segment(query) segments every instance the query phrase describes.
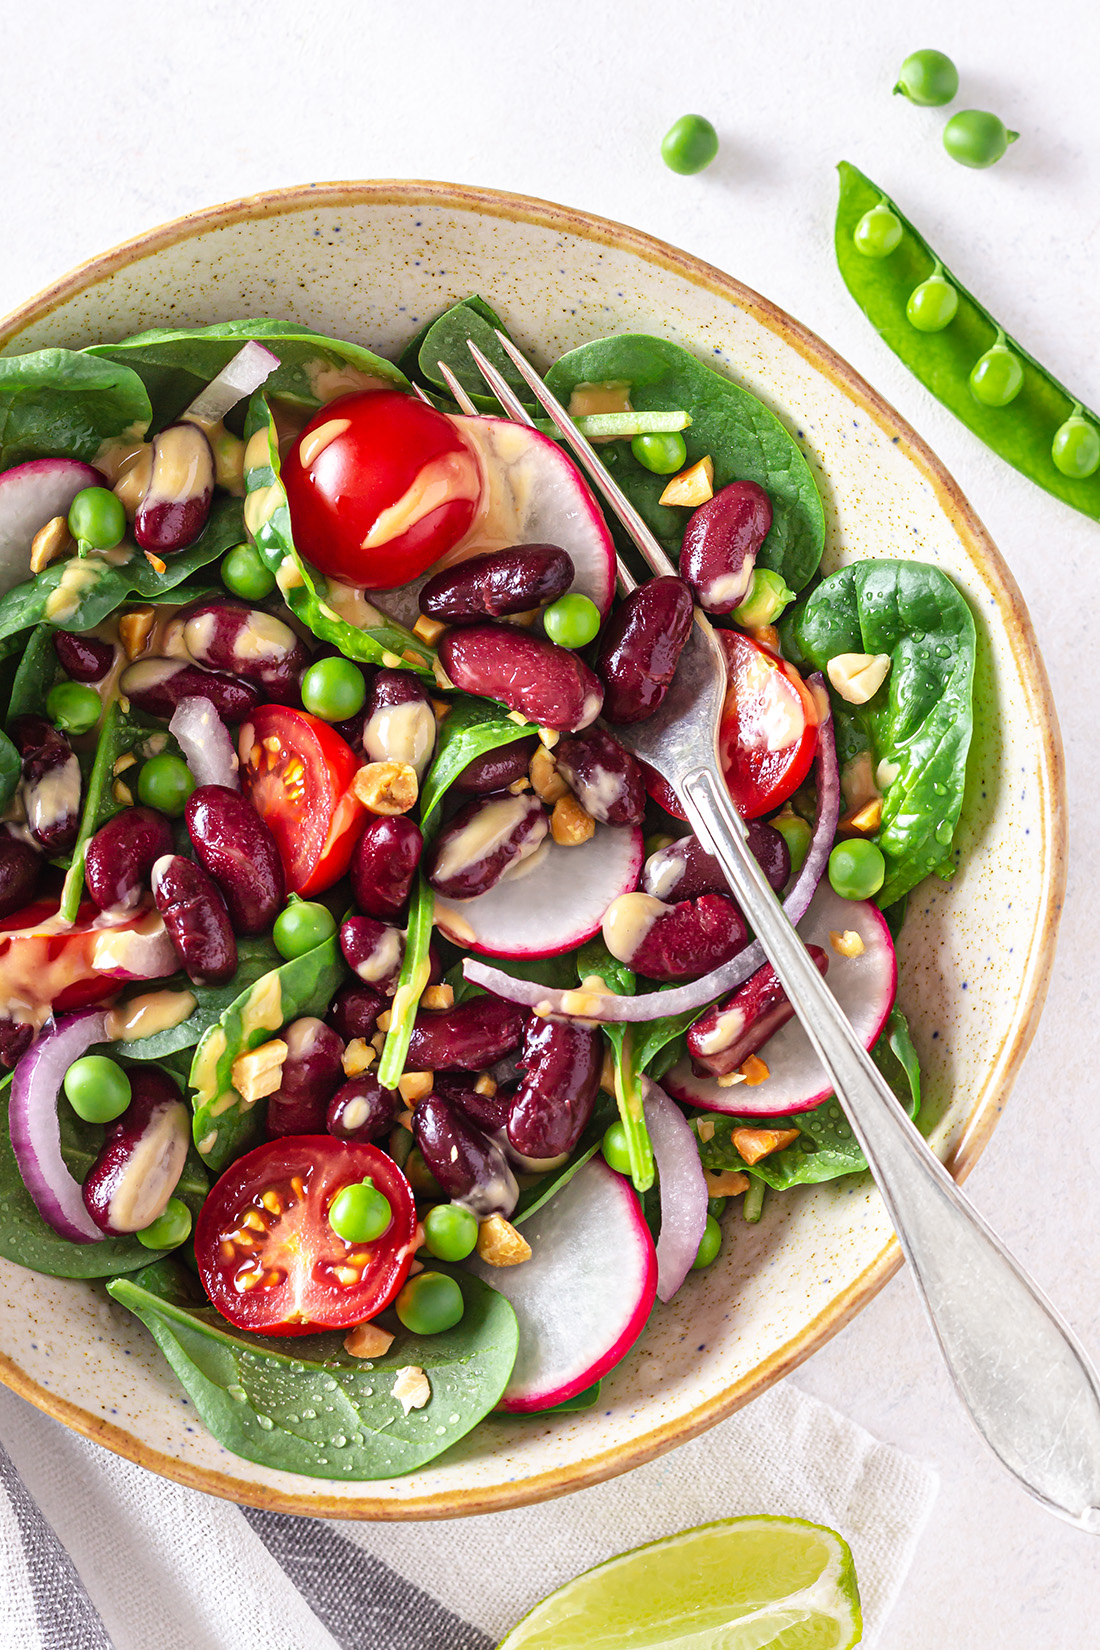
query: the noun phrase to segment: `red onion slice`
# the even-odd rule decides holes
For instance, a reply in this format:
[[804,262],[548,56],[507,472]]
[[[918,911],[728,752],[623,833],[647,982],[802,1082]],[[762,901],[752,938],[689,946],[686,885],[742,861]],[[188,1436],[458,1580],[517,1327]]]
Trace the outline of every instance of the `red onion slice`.
[[231,737],[212,702],[204,696],[192,696],[182,699],[176,708],[169,723],[169,730],[177,740],[198,786],[217,785],[239,790],[238,761]]
[[222,370],[199,394],[182,415],[186,419],[216,424],[242,399],[260,387],[280,363],[280,359],[265,347],[251,340],[230,360]]
[[40,1214],[61,1236],[78,1243],[102,1241],[104,1235],[85,1210],[81,1186],[70,1174],[61,1153],[58,1102],[63,1080],[68,1068],[92,1046],[107,1040],[104,1012],[89,1010],[65,1018],[41,1035],[17,1064],[12,1081],[9,1114],[12,1147],[21,1176]]
[[691,1269],[703,1237],[707,1216],[708,1193],[694,1135],[682,1113],[665,1091],[648,1079],[643,1079],[644,1113],[659,1177],[661,1228],[656,1246],[658,1299],[666,1303],[677,1293]]
[[[743,984],[767,959],[761,945],[756,940],[726,964],[699,979],[670,991],[650,992],[631,997],[576,990],[554,989],[513,977],[472,959],[463,960],[463,972],[465,979],[505,999],[536,1009],[540,1014],[582,1018],[603,1023],[642,1022],[679,1014],[703,1007]],[[806,860],[783,902],[783,909],[793,926],[803,919],[827,865],[838,823],[840,804],[840,781],[831,713],[827,709],[818,731],[816,758],[817,816]],[[809,685],[825,688],[821,677],[815,674]],[[827,706],[824,691],[814,697]]]

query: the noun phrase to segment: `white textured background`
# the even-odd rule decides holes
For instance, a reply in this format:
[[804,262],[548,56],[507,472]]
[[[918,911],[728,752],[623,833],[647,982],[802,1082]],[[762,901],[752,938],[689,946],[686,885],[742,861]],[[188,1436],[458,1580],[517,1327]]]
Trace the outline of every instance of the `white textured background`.
[[[969,1185],[972,1193],[1100,1358],[1100,1131],[1097,1096],[1100,848],[1095,624],[1100,611],[1100,528],[1055,502],[992,457],[905,372],[854,307],[835,270],[831,247],[835,161],[848,157],[893,194],[965,284],[1086,402],[1100,406],[1100,11],[1093,0],[900,3],[862,0],[495,0],[239,0],[233,7],[194,0],[45,0],[19,7],[0,4],[5,70],[0,108],[0,313],[81,259],[172,216],[245,193],[308,180],[414,176],[503,187],[584,207],[642,227],[712,261],[781,304],[837,348],[916,425],[960,481],[1010,563],[1033,613],[1054,685],[1066,744],[1071,820],[1069,899],[1046,1017],[1004,1120]],[[1084,1650],[1100,1638],[1100,1543],[1042,1513],[993,1466],[959,1414],[904,1275],[800,1373],[800,1382],[887,1439],[936,1464],[942,1495],[886,1639],[890,1650]],[[1023,135],[1002,164],[987,173],[957,167],[941,149],[942,110],[919,110],[889,92],[902,58],[928,44],[950,53],[963,76],[958,107],[992,108]],[[661,165],[657,144],[672,120],[688,110],[708,115],[724,139],[719,161],[700,178],[677,178]]]

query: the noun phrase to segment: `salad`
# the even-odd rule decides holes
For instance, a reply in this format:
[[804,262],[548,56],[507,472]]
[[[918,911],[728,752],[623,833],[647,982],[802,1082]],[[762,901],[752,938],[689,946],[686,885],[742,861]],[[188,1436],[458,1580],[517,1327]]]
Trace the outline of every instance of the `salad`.
[[[896,998],[895,939],[910,891],[928,874],[951,876],[970,732],[975,632],[967,602],[935,566],[874,558],[821,577],[825,517],[810,466],[784,425],[752,395],[666,339],[628,334],[591,341],[554,362],[547,379],[679,568],[679,577],[648,578],[549,429],[506,421],[472,364],[472,338],[526,399],[482,298],[448,308],[392,361],[300,325],[254,318],[0,360],[0,1107],[0,1255],[41,1273],[96,1281],[149,1328],[209,1431],[229,1450],[267,1466],[329,1479],[389,1478],[424,1465],[489,1416],[585,1407],[646,1326],[776,1193],[867,1167],[803,1032],[714,861],[689,833],[676,795],[615,738],[660,705],[699,605],[717,628],[729,665],[720,759],[753,851],[851,1020],[910,1113],[920,1104],[918,1061]],[[617,547],[638,588],[616,595]]]

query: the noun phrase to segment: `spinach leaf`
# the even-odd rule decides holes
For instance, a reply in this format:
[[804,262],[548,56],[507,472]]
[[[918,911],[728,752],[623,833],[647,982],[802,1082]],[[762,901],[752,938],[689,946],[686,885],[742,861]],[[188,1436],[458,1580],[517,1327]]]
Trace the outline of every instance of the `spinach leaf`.
[[44,714],[46,696],[61,673],[61,667],[53,642],[55,627],[41,623],[32,632],[26,643],[13,680],[7,714],[9,721],[20,715],[31,713]]
[[522,1190],[510,1220],[513,1225],[520,1224],[542,1207],[568,1183],[580,1168],[592,1158],[600,1148],[604,1133],[619,1114],[614,1099],[601,1090],[598,1094],[591,1118],[565,1163],[541,1177],[538,1181]]
[[136,714],[123,712],[119,700],[115,699],[108,706],[103,717],[93,762],[85,784],[81,821],[61,895],[59,914],[64,921],[75,922],[83,895],[85,856],[88,842],[98,829],[122,807],[113,796],[114,765],[122,754],[133,750],[149,737],[151,730],[148,720]]
[[[759,1178],[779,1191],[800,1184],[817,1183],[866,1170],[867,1162],[837,1100],[833,1096],[814,1109],[787,1117],[767,1120],[770,1127],[799,1129],[798,1140],[752,1165],[746,1164],[730,1138],[735,1128],[759,1126],[760,1119],[708,1115],[705,1122],[714,1124],[710,1139],[700,1140],[699,1151],[704,1168],[717,1171],[737,1169]],[[920,1102],[920,1068],[903,1013],[895,1007],[871,1054],[910,1115],[916,1117]]]
[[537,725],[518,723],[509,718],[503,707],[493,702],[463,694],[457,694],[451,698],[451,709],[440,724],[435,755],[421,791],[421,827],[426,839],[433,834],[438,825],[438,812],[443,796],[457,777],[470,762],[485,753],[536,733]]
[[284,600],[294,615],[320,639],[333,643],[346,657],[391,667],[412,668],[431,676],[435,653],[408,630],[386,619],[362,629],[342,618],[325,598],[329,591],[325,579],[303,559],[294,544],[288,502],[282,483],[278,443],[273,419],[265,395],[258,390],[251,399],[245,427],[245,524],[264,563],[275,576]]
[[[111,1296],[137,1315],[153,1335],[212,1436],[230,1452],[268,1467],[320,1478],[353,1481],[399,1476],[426,1464],[462,1437],[494,1407],[504,1390],[516,1356],[518,1331],[515,1315],[505,1298],[463,1269],[450,1271],[464,1294],[465,1314],[456,1328],[421,1338],[401,1330],[385,1356],[356,1361],[344,1352],[340,1334],[269,1340],[233,1329],[212,1310],[179,1306],[125,1278],[108,1285]],[[398,1370],[418,1365],[428,1377],[432,1394],[426,1406],[406,1414],[391,1392]]]
[[468,341],[472,340],[487,358],[499,371],[525,405],[535,405],[530,390],[501,346],[496,334],[497,329],[505,330],[500,319],[484,300],[475,295],[450,307],[430,325],[424,334],[417,354],[418,376],[430,388],[449,396],[451,392],[439,370],[440,361],[449,367],[476,407],[499,416],[503,410],[495,397],[490,393],[469,351]]
[[404,1072],[409,1043],[420,999],[428,983],[430,971],[430,948],[434,914],[434,895],[422,871],[418,876],[410,901],[404,958],[390,1009],[390,1024],[377,1069],[378,1082],[385,1088],[395,1089]]
[[264,936],[237,939],[238,966],[231,980],[223,986],[197,986],[183,976],[166,983],[166,988],[190,991],[198,1003],[189,1017],[177,1026],[133,1041],[116,1043],[114,1051],[117,1055],[135,1061],[164,1061],[167,1056],[193,1047],[220,1018],[221,1014],[252,984],[279,966],[281,958],[270,937]]
[[103,441],[128,433],[139,439],[145,432],[152,412],[143,382],[129,367],[91,359],[87,353],[53,348],[18,356],[0,357],[0,471],[39,457],[65,457],[93,462]]
[[15,746],[5,733],[0,732],[0,809],[6,808],[14,795],[21,776],[21,759]]
[[218,494],[202,535],[189,548],[171,556],[164,573],[158,573],[136,549],[128,562],[116,567],[103,555],[95,553],[52,563],[36,576],[12,588],[0,600],[0,639],[43,622],[78,633],[97,625],[130,598],[153,602],[161,601],[198,570],[221,557],[244,537],[241,500]]
[[[824,514],[818,490],[806,458],[781,421],[751,394],[670,341],[639,334],[627,334],[586,343],[558,360],[547,375],[547,384],[567,405],[573,388],[580,383],[625,381],[630,384],[631,405],[640,410],[687,410],[693,422],[683,433],[690,464],[709,454],[713,461],[715,491],[738,478],[755,481],[770,495],[774,518],[757,563],[780,574],[793,591],[801,591],[818,568],[824,543]],[[668,480],[644,469],[631,454],[628,442],[614,442],[600,450],[615,479],[672,556],[677,554],[688,514],[657,502]]]
[[117,343],[93,345],[86,354],[125,364],[144,382],[152,402],[156,430],[178,417],[198,394],[248,341],[257,340],[279,357],[279,364],[265,384],[266,394],[315,408],[341,394],[370,386],[363,379],[403,385],[406,379],[396,366],[358,345],[326,337],[307,326],[268,318],[249,318],[197,328],[154,328]]
[[[860,744],[870,749],[884,796],[882,822],[874,838],[887,860],[886,880],[877,898],[881,907],[893,904],[948,856],[963,800],[966,759],[972,733],[972,693],[976,646],[974,618],[966,601],[949,578],[934,566],[917,562],[867,560],[842,569],[826,578],[806,599],[795,625],[803,656],[823,672],[830,658],[843,653],[890,654],[892,664],[885,683],[865,706],[852,706],[833,695],[839,746],[849,754]],[[880,762],[896,775],[884,785]]]
[[201,1159],[219,1174],[251,1144],[260,1131],[261,1117],[232,1084],[232,1067],[238,1056],[269,1040],[286,1024],[303,1015],[323,1015],[346,972],[336,935],[308,952],[261,975],[231,1002],[203,1035],[196,1050],[190,1072],[194,1118],[194,1137]]

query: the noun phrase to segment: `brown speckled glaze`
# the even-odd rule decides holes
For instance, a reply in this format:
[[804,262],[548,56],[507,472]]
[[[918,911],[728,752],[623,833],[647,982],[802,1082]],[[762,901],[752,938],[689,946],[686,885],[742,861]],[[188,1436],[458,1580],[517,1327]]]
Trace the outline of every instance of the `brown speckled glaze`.
[[[636,230],[540,201],[443,183],[384,182],[306,186],[228,204],[178,221],[97,258],[31,300],[0,326],[4,353],[107,339],[159,324],[201,324],[245,314],[284,316],[393,353],[426,317],[472,290],[488,296],[539,362],[607,331],[652,330],[687,345],[761,397],[798,437],[821,485],[828,525],[826,567],[872,554],[934,560],[962,586],[978,617],[977,727],[954,881],[931,879],[914,894],[900,949],[902,996],[925,1071],[925,1118],[935,1146],[960,1179],[974,1164],[1001,1110],[1043,1005],[1064,885],[1064,806],[1060,741],[1046,678],[1026,611],[1008,569],[951,477],[915,433],[857,374],[805,328],[732,278]],[[901,1259],[880,1199],[866,1176],[772,1198],[758,1227],[731,1221],[725,1254],[660,1312],[637,1350],[605,1383],[598,1408],[541,1421],[492,1419],[429,1468],[393,1482],[330,1483],[267,1470],[230,1456],[206,1434],[141,1324],[88,1285],[34,1275],[1,1261],[0,1378],[51,1415],[156,1472],[239,1502],[317,1516],[392,1519],[473,1514],[545,1499],[622,1472],[703,1431],[795,1367],[847,1321],[891,1276]]]

